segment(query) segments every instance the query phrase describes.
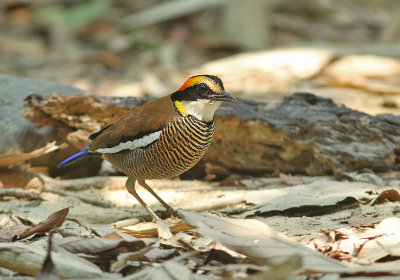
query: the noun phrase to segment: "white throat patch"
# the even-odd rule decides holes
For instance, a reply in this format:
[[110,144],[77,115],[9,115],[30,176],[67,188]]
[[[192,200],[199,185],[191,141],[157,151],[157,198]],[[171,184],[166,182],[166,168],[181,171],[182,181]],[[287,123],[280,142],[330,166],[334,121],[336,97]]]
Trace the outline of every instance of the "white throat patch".
[[184,106],[186,113],[195,117],[200,120],[208,122],[213,120],[214,114],[222,102],[220,101],[198,100],[196,101],[188,101],[184,102]]

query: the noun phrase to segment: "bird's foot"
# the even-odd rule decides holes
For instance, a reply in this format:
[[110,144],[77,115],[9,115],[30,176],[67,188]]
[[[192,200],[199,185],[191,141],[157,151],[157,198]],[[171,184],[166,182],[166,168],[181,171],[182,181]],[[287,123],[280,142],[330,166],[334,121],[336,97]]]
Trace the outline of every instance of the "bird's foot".
[[180,218],[180,217],[177,211],[175,210],[170,206],[166,206],[165,209],[166,207],[166,212],[168,216]]

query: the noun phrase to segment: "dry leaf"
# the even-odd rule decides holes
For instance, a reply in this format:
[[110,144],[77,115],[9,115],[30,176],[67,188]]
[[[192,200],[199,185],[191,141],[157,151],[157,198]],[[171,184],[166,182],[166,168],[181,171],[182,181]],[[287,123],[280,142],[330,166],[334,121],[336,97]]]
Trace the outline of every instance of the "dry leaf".
[[181,264],[177,262],[171,261],[166,261],[163,263],[163,267],[165,268],[169,275],[171,275],[173,279],[180,280],[189,280],[194,278],[191,272],[186,267]]
[[5,242],[9,242],[14,241],[20,239],[21,236],[29,227],[22,224],[17,224],[19,225],[15,225],[0,229],[0,241]]
[[381,204],[388,201],[394,202],[396,201],[400,201],[400,195],[398,191],[394,189],[388,189],[390,190],[385,190],[380,193],[371,203],[371,205]]
[[348,268],[342,264],[293,241],[282,234],[274,231],[267,225],[258,220],[248,219],[235,219],[223,217],[218,217],[204,213],[200,214],[179,210],[179,214],[183,216],[184,220],[189,224],[193,226],[197,226],[196,231],[209,238],[213,238],[228,248],[247,256],[260,264],[277,264],[287,260],[296,255],[302,257],[303,266],[303,270],[319,272],[336,272],[345,270]]
[[[123,233],[124,232],[132,236],[140,238],[149,237],[158,237],[159,232],[157,227],[156,227],[148,229],[138,231],[126,230],[128,229],[123,229]],[[181,223],[170,225],[169,224],[169,229],[172,234],[175,234],[182,231],[193,229],[193,227],[189,225],[184,222],[179,222]]]
[[25,162],[27,160],[39,157],[43,155],[54,151],[58,149],[63,149],[69,146],[65,143],[64,143],[59,146],[55,145],[55,141],[51,143],[48,143],[45,147],[37,149],[31,152],[27,153],[18,153],[12,154],[0,155],[0,168],[10,167],[11,166]]
[[[40,271],[47,252],[43,248],[33,245],[23,244],[19,242],[15,243],[0,243],[0,266],[17,272],[29,275],[36,275]],[[112,275],[104,272],[100,268],[86,260],[61,249],[51,253],[52,260],[61,278],[68,279],[112,279]]]
[[128,266],[134,261],[138,260],[144,256],[144,254],[152,250],[154,245],[152,246],[146,247],[139,251],[135,252],[122,253],[118,255],[117,260],[111,264],[110,271],[113,272],[119,272],[124,269]]
[[[137,238],[136,237],[128,234],[117,229],[109,227],[102,227],[95,230],[96,237],[97,236],[112,239],[125,240],[123,241],[132,242],[137,240]],[[148,244],[146,240],[147,239],[141,240],[147,243],[145,244]]]
[[368,217],[364,217],[360,208],[359,208],[354,211],[353,211],[351,216],[348,221],[348,225],[349,224],[354,227],[370,227],[382,221],[382,218]]
[[172,277],[163,267],[148,267],[136,273],[130,275],[127,279],[132,280],[154,279],[171,280],[176,280],[178,279]]
[[[375,229],[364,230],[348,229],[349,230],[342,229],[341,232],[337,231],[333,231],[329,233],[329,239],[325,234],[325,239],[313,240],[315,247],[332,257],[339,259],[346,259],[354,264],[370,265],[368,267],[364,266],[356,269],[365,273],[375,273],[380,271],[384,273],[388,271],[395,273],[400,273],[399,265],[393,265],[392,267],[388,264],[386,267],[376,266],[376,262],[382,260],[389,262],[394,258],[400,258],[400,219],[396,217],[391,217],[384,220],[377,225]],[[388,256],[389,259],[385,260]]]
[[[114,250],[122,248],[126,251],[136,251],[142,249],[146,245],[143,241],[138,239],[130,242],[118,239],[102,238],[87,238],[76,236],[70,236],[62,239],[56,242],[57,247],[61,247],[71,253],[78,254],[76,253],[95,254],[101,254],[106,252],[110,253]],[[114,255],[117,252],[113,252]]]
[[293,272],[301,268],[302,266],[301,257],[297,256],[295,256],[277,265],[272,266],[269,270],[265,271],[262,271],[248,277],[248,280],[262,280],[266,279],[271,280],[282,280],[291,279],[290,276]]
[[367,236],[358,235],[358,239],[364,239],[365,243],[360,250],[355,261],[361,263],[365,264],[369,264],[388,256],[400,258],[400,219],[396,217],[392,217],[384,219],[381,223],[377,225],[375,229],[369,232]]
[[288,185],[297,185],[304,184],[304,182],[302,176],[296,175],[297,176],[287,175],[283,173],[280,173],[279,176],[281,182]]
[[144,256],[149,262],[154,262],[172,257],[177,251],[175,248],[169,249],[162,249],[158,247],[156,247],[151,250],[145,253]]
[[125,227],[134,225],[139,223],[141,221],[137,218],[130,218],[128,219],[122,220],[111,224],[110,226],[114,228],[123,228]]
[[371,184],[356,182],[341,182],[324,179],[313,181],[311,184],[305,184],[282,188],[277,188],[248,192],[244,195],[243,199],[248,203],[258,205],[236,216],[242,218],[258,215],[267,216],[281,214],[289,216],[299,216],[321,214],[325,212],[354,206],[358,206],[360,200],[367,200],[371,196],[366,192],[376,191],[377,187]]
[[52,214],[44,221],[41,222],[35,226],[26,231],[19,239],[22,239],[34,234],[47,232],[54,228],[59,227],[63,224],[68,214],[69,210],[69,208],[67,207]]
[[215,241],[211,239],[203,237],[195,236],[192,234],[188,234],[184,232],[180,232],[175,235],[175,237],[176,241],[180,241],[181,242],[191,249],[194,250],[201,252],[208,252],[213,249],[215,245]]
[[211,249],[208,253],[207,259],[205,260],[204,264],[208,264],[211,261],[217,261],[223,264],[236,263],[237,263],[237,259],[229,254],[225,251],[221,250]]
[[211,279],[207,276],[205,276],[198,274],[194,274],[187,268],[178,262],[173,260],[162,262],[161,266],[148,267],[136,273],[132,274],[127,277],[129,280],[133,280],[138,279],[138,280],[147,279],[151,279],[174,280],[192,280]]
[[58,274],[54,264],[51,257],[52,247],[52,240],[53,232],[51,232],[48,237],[48,243],[47,254],[45,259],[43,263],[41,271],[36,275],[35,279],[40,280],[59,280],[60,278]]
[[166,240],[171,239],[173,236],[173,234],[171,233],[169,225],[165,222],[161,220],[157,220],[159,221],[156,221],[157,229],[157,233],[159,238],[162,238]]

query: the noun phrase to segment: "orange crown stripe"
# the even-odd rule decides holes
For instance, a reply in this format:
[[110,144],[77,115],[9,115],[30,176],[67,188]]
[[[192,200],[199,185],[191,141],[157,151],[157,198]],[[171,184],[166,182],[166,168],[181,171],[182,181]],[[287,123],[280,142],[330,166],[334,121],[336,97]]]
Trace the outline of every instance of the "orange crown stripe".
[[204,80],[204,77],[200,76],[194,76],[196,77],[192,77],[187,80],[186,81],[179,89],[178,91],[181,91],[186,89],[187,88],[199,83],[203,80]]

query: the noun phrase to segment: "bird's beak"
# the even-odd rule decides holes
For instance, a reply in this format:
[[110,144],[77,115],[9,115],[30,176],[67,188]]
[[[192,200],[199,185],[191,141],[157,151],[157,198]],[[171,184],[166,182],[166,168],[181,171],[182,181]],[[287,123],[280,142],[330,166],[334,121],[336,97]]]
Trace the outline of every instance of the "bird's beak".
[[211,96],[213,101],[222,101],[233,102],[237,102],[237,99],[233,96],[227,92],[223,91],[219,94],[215,94]]

